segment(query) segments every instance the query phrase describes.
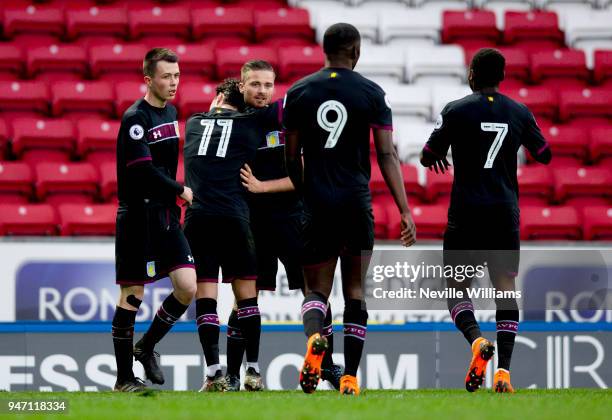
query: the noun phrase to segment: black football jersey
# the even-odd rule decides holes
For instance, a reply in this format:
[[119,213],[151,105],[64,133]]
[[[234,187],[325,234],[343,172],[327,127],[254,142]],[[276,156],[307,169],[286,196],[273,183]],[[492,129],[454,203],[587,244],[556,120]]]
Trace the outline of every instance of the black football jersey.
[[246,196],[246,190],[241,183],[240,170],[246,163],[251,163],[263,137],[279,125],[278,108],[270,106],[262,109],[248,111],[243,113],[221,108],[216,108],[207,113],[195,114],[188,120],[186,128],[186,138],[184,150],[186,185],[193,189],[194,196],[193,205],[189,208],[189,213],[196,211],[200,214],[229,216],[249,220],[249,212]]
[[[168,103],[164,108],[154,107],[143,99],[139,99],[127,109],[122,118],[117,140],[117,170],[118,196],[120,207],[126,207],[131,203],[141,203],[146,199],[166,205],[175,205],[177,190],[181,190],[182,186],[175,181],[178,163],[179,147],[179,133],[176,108]],[[149,160],[157,171],[158,178],[143,178],[129,168]],[[169,178],[162,183],[158,182],[159,176]]]
[[378,85],[352,70],[341,68],[325,68],[295,83],[287,93],[285,104],[283,125],[287,131],[298,131],[304,159],[304,200],[309,207],[339,207],[349,205],[369,207],[371,203],[369,187],[370,171],[370,136],[371,128],[380,128],[392,130],[392,113],[384,92]]
[[521,145],[525,146],[533,156],[538,156],[548,148],[548,144],[542,134],[533,115],[526,106],[515,101],[500,93],[487,94],[476,92],[462,99],[451,102],[445,107],[436,122],[434,130],[425,146],[425,150],[439,157],[445,156],[451,147],[454,169],[454,179],[451,196],[451,207],[500,205],[518,207],[517,153]]
[[[282,128],[282,100],[278,100],[270,105],[272,111],[276,110],[279,118],[278,125],[264,135],[258,148],[255,157],[250,165],[254,175],[261,181],[266,181],[284,178],[288,176],[285,160],[285,137]],[[299,212],[301,208],[301,202],[298,194],[294,191],[274,193],[264,194],[266,193],[252,193],[248,194],[248,201],[252,215],[255,211],[258,215],[273,217],[277,215],[290,215]]]

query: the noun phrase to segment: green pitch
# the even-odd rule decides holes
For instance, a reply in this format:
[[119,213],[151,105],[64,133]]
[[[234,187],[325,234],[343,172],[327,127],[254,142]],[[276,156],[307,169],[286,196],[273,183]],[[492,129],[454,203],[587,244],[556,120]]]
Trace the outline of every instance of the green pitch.
[[566,390],[519,390],[515,395],[497,395],[485,389],[473,394],[460,390],[379,391],[366,391],[359,397],[344,397],[335,392],[323,391],[308,396],[298,391],[270,391],[255,393],[202,394],[194,392],[153,392],[148,395],[120,394],[108,392],[92,393],[0,393],[0,400],[6,408],[6,400],[52,399],[63,398],[68,401],[68,413],[52,415],[0,415],[4,418],[102,419],[106,420],[137,419],[155,420],[160,419],[240,419],[244,420],[269,419],[314,419],[318,420],[339,419],[357,420],[366,419],[386,420],[407,419],[506,419],[610,419],[612,411],[612,390],[570,389]]

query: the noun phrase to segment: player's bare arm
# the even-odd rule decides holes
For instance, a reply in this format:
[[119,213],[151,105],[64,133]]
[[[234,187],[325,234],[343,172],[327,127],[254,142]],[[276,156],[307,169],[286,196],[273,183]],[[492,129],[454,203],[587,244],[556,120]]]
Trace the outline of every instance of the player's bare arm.
[[263,181],[259,180],[253,173],[249,165],[246,163],[240,172],[242,184],[250,193],[274,193],[294,191],[295,189],[294,185],[289,177]]
[[400,167],[400,162],[392,142],[392,135],[391,131],[383,129],[374,129],[374,139],[377,155],[378,163],[386,183],[401,214],[401,241],[404,246],[408,247],[416,242],[416,228],[410,212]]

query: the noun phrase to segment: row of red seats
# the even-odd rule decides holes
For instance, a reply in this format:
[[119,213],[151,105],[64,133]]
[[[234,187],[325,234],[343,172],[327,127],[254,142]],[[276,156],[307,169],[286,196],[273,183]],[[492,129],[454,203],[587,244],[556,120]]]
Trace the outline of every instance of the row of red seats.
[[539,50],[547,48],[558,48],[564,46],[564,34],[559,28],[557,13],[550,11],[505,11],[504,16],[504,30],[500,31],[497,27],[495,12],[488,10],[481,10],[476,9],[460,11],[443,11],[442,42],[447,43],[467,44],[475,42],[494,44],[501,43],[508,45],[520,45],[533,50]]
[[[612,87],[594,87],[590,88],[564,87],[534,86],[515,88],[508,84],[502,83],[500,87],[501,92],[524,104],[537,116],[552,120],[569,121],[575,118],[603,119],[612,118]],[[603,121],[605,125],[609,121]]]
[[[97,116],[107,118],[120,118],[127,108],[133,104],[136,99],[143,97],[146,90],[142,83],[134,82],[122,82],[114,85],[110,82],[102,81],[88,81],[58,82],[53,84],[49,90],[46,83],[29,81],[17,82],[0,82],[0,111],[15,117],[20,117],[40,118],[45,115],[61,116],[65,115],[75,120],[88,116]],[[178,108],[181,118],[186,119],[194,113],[207,111],[211,102],[215,95],[216,83],[208,82],[186,82],[179,86],[176,99],[171,103]],[[290,85],[278,83],[275,87],[273,100],[283,98]]]
[[595,124],[591,127],[577,127],[569,125],[559,125],[553,124],[545,120],[540,120],[539,125],[545,137],[549,143],[554,156],[553,166],[558,166],[555,162],[556,158],[566,157],[570,157],[582,162],[597,162],[603,159],[612,158],[612,124],[599,126]]
[[[0,204],[0,235],[54,235],[58,233],[64,236],[77,235],[113,235],[115,231],[116,204],[59,204],[56,208],[50,204]],[[521,239],[530,240],[612,240],[612,206],[587,207],[580,211],[568,206],[549,207],[525,206],[521,212]],[[442,239],[446,224],[446,206],[413,206],[412,212],[420,239]],[[400,233],[400,219],[395,208],[374,203],[373,208],[375,219],[375,236],[379,239],[397,239]]]
[[[545,204],[551,202],[562,202],[573,199],[587,198],[590,203],[600,200],[602,204],[612,203],[612,159],[598,166],[588,167],[573,167],[551,168],[540,165],[531,165],[519,167],[517,173],[522,203],[532,203]],[[427,171],[425,185],[419,184],[416,166],[403,164],[401,168],[404,179],[405,189],[411,198],[423,203],[434,202],[450,194],[453,181],[453,169],[443,174]],[[370,182],[370,187],[373,195],[387,195],[387,188],[383,177],[377,165],[372,165],[372,174]]]
[[106,201],[112,200],[117,193],[116,164],[112,162],[104,163],[97,167],[87,162],[60,163],[54,162],[40,162],[33,168],[22,162],[0,162],[0,198],[2,202],[26,203],[34,196],[39,200],[57,204],[65,202],[78,203],[93,203],[97,200]]
[[271,38],[283,38],[292,37],[312,40],[314,35],[310,23],[308,11],[304,9],[282,7],[276,2],[276,8],[252,9],[259,4],[253,1],[251,8],[241,4],[234,6],[222,6],[209,3],[194,3],[191,8],[184,5],[149,5],[131,1],[121,5],[102,5],[64,9],[60,6],[46,5],[34,5],[9,7],[5,6],[2,15],[3,28],[5,37],[10,38],[18,34],[38,32],[72,39],[85,35],[103,35],[127,37],[134,39],[149,36],[176,36],[186,39],[199,40],[208,36],[231,36],[241,38],[245,41],[261,41]]
[[[0,64],[0,73],[4,74],[3,79],[8,80],[23,76],[51,80],[78,80],[88,77],[95,79],[105,79],[113,82],[122,81],[132,81],[142,79],[142,61],[150,46],[160,46],[154,42],[149,46],[142,44],[108,44],[93,46],[88,50],[82,46],[71,44],[57,44],[35,47],[22,48],[14,44],[8,43],[0,44],[0,56],[5,57]],[[254,59],[263,59],[269,61],[278,71],[279,79],[291,81],[308,74],[321,68],[324,63],[324,55],[320,46],[315,44],[290,46],[279,48],[263,45],[227,45],[215,48],[206,44],[163,44],[175,51],[179,57],[180,69],[183,74],[214,80],[239,75],[240,68],[244,62]]]
[[15,235],[42,236],[62,234],[62,236],[83,235],[109,236],[115,234],[115,228],[116,204],[84,204],[73,203],[69,204],[60,204],[56,207],[50,204],[0,204],[0,236]]
[[[569,206],[540,206],[528,205],[521,208],[521,239],[529,240],[612,240],[612,205],[604,206],[593,206],[585,207],[579,210]],[[412,207],[412,215],[417,227],[417,235],[419,239],[442,239],[447,222],[447,206],[441,205],[419,205]],[[400,235],[400,219],[396,208],[392,204],[384,205],[374,202],[373,207],[375,222],[375,236],[379,239],[397,239]]]
[[[596,50],[594,54],[594,66],[592,72],[587,68],[585,52],[581,50],[567,49],[558,49],[530,52],[525,49],[514,47],[499,47],[506,60],[505,74],[506,78],[505,85],[511,83],[515,85],[529,83],[544,85],[558,88],[561,83],[563,87],[572,86],[585,86],[589,83],[606,85],[612,87],[612,50]],[[482,46],[473,45],[465,49],[466,64],[469,65],[473,57]]]

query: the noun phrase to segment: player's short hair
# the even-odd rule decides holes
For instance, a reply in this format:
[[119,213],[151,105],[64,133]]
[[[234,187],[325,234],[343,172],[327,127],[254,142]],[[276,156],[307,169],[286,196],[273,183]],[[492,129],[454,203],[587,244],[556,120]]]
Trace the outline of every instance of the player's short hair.
[[323,40],[323,48],[326,55],[336,55],[347,51],[357,43],[360,42],[361,38],[360,34],[356,27],[347,23],[336,23],[328,28],[325,32]]
[[275,73],[273,66],[267,61],[263,60],[251,60],[242,65],[241,71],[241,78],[244,82],[249,71],[270,71],[273,73]]
[[225,78],[216,88],[216,94],[224,93],[224,103],[235,107],[239,110],[243,110],[245,108],[245,104],[243,95],[240,91],[239,84],[240,86],[240,80],[233,78]]
[[489,48],[483,48],[476,53],[472,59],[470,66],[473,72],[473,79],[475,86],[480,88],[491,87],[496,87],[504,79],[505,59],[501,52],[495,49]]
[[143,73],[145,76],[154,77],[157,65],[158,62],[163,61],[174,63],[178,63],[179,59],[177,54],[173,51],[167,48],[153,48],[147,52],[143,61]]

